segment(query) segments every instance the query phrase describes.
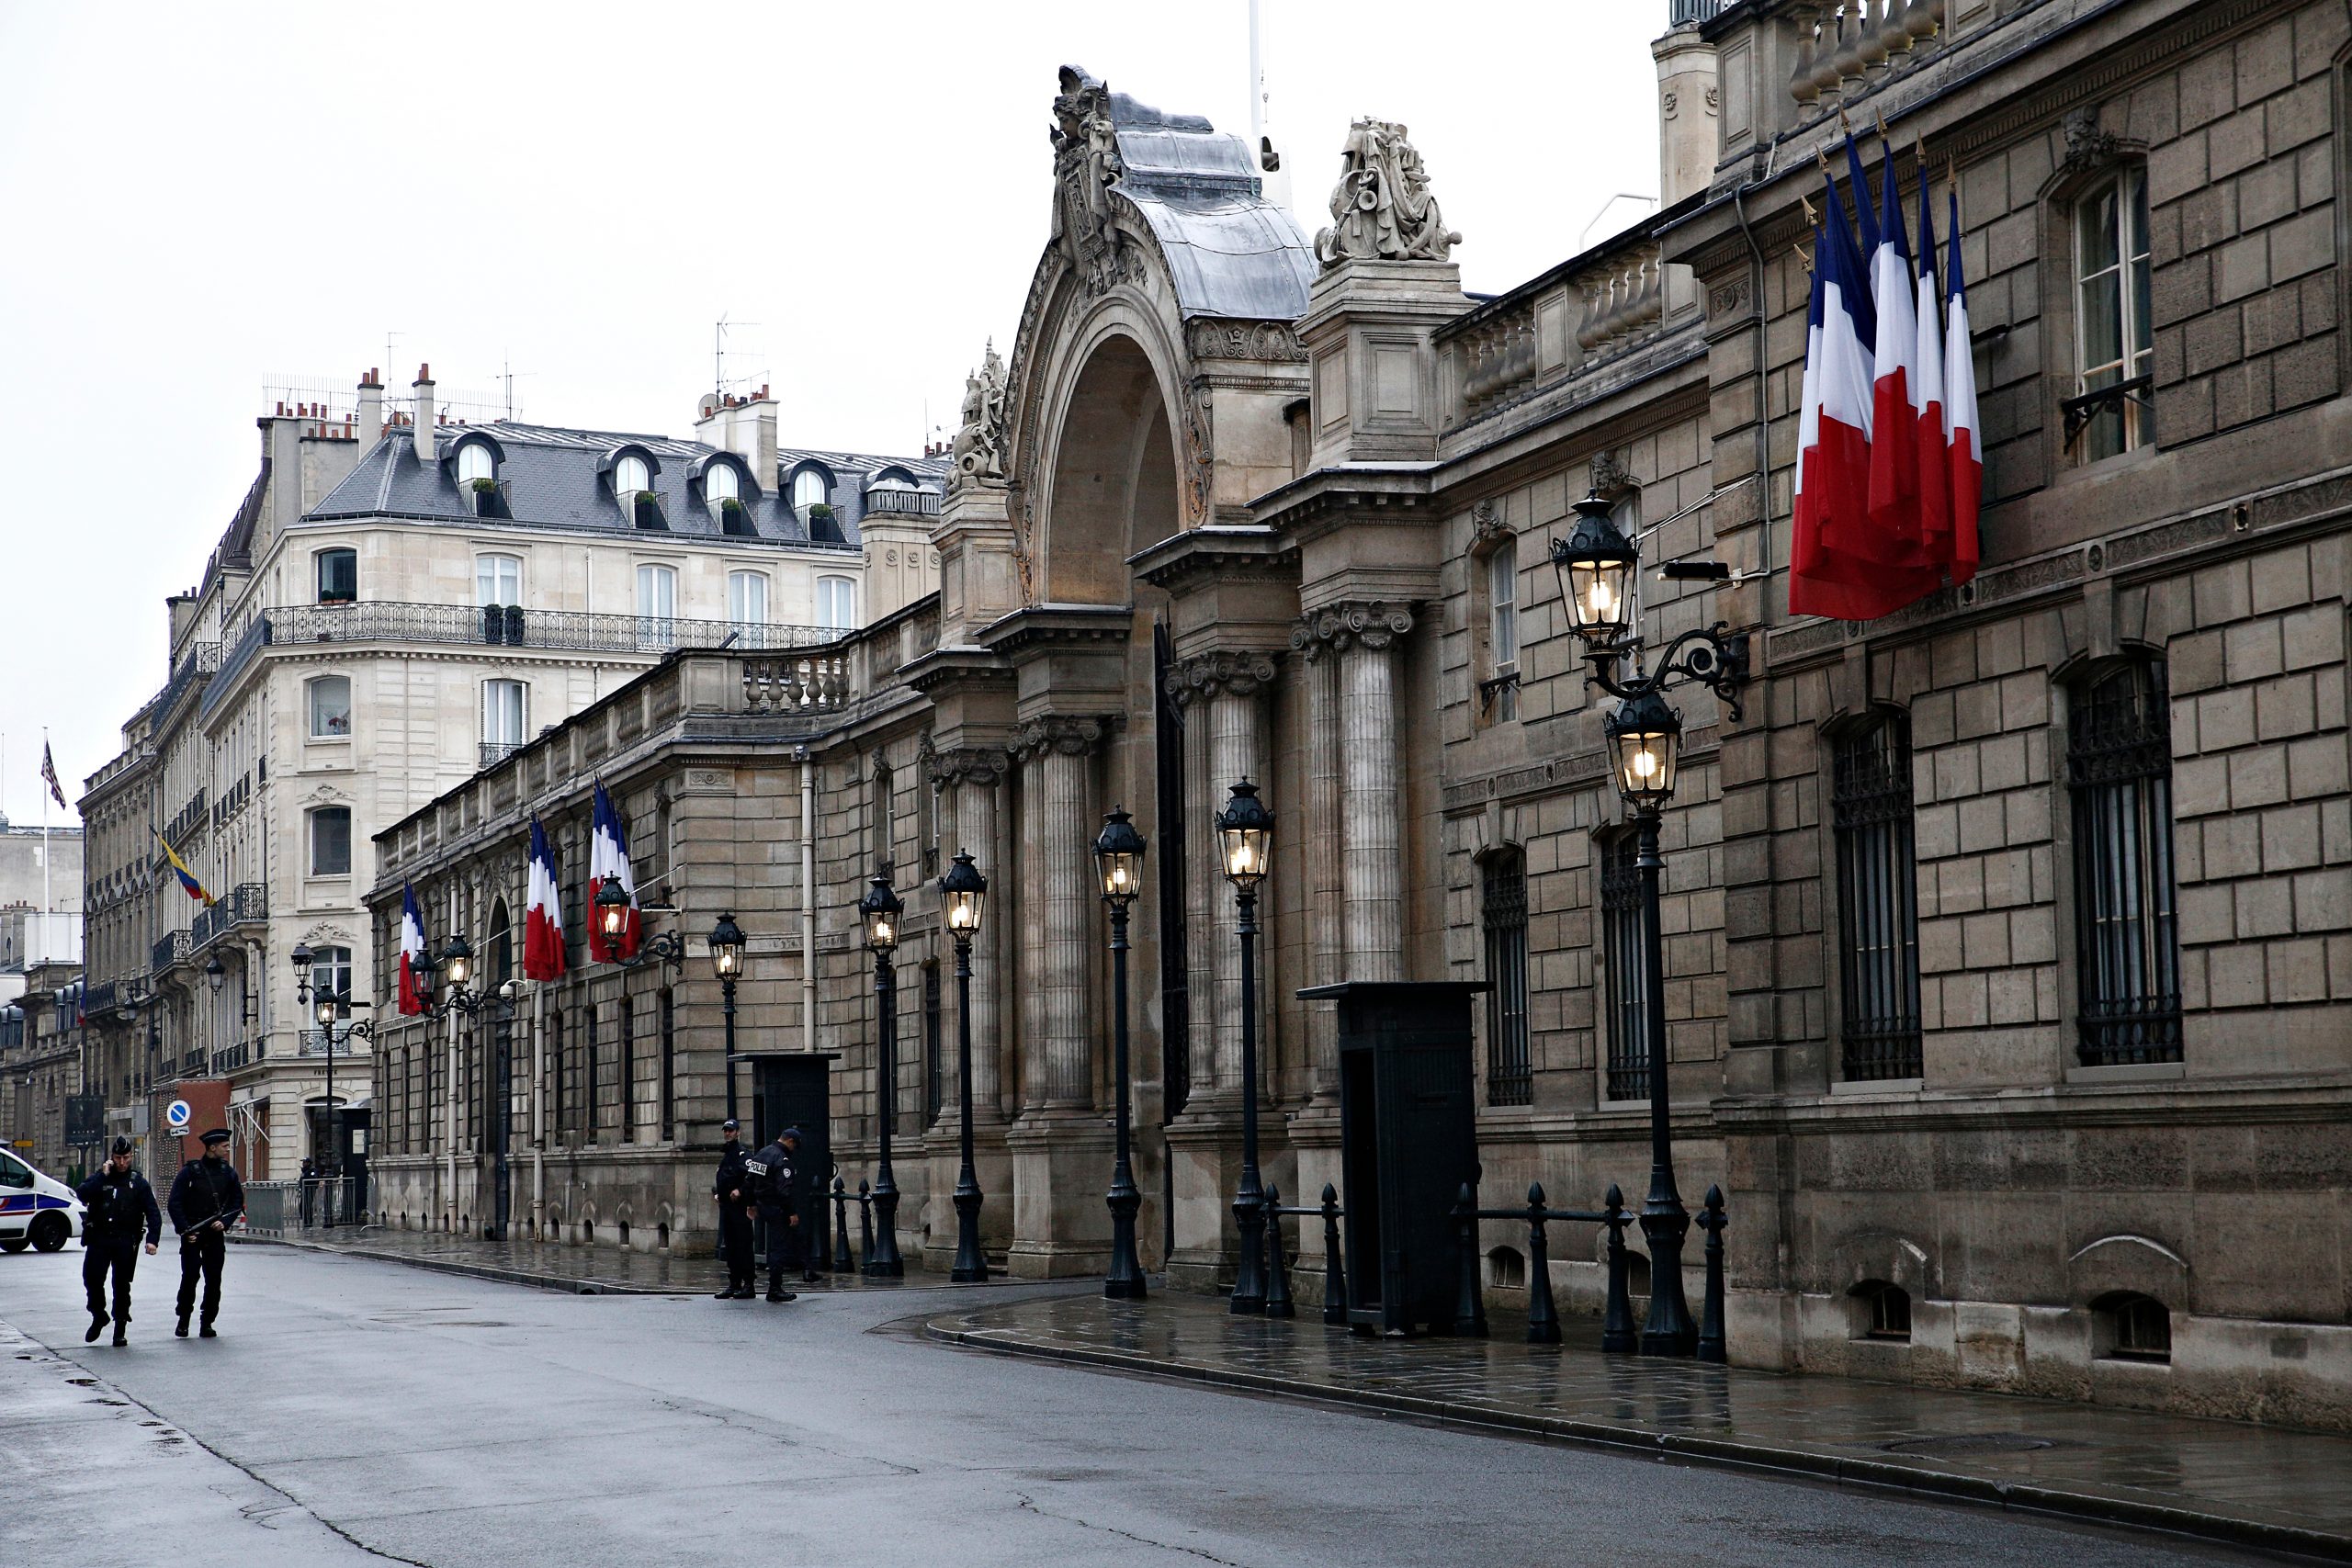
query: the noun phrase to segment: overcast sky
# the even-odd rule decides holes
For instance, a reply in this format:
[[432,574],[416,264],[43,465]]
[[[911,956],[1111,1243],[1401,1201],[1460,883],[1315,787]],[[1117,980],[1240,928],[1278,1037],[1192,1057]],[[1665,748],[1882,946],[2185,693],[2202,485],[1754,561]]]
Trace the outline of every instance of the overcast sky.
[[[164,595],[189,588],[255,472],[264,385],[289,376],[347,389],[372,365],[401,392],[429,360],[442,393],[503,396],[505,365],[524,420],[684,435],[713,376],[714,322],[734,321],[727,375],[775,384],[785,444],[910,454],[957,408],[965,374],[990,335],[1007,349],[1050,219],[1049,107],[1058,64],[1074,62],[1145,102],[1249,129],[1247,0],[1103,5],[763,5],[736,6],[81,5],[0,4],[0,525],[6,576],[0,807],[17,824],[39,821],[40,728],[48,725],[69,801],[118,749],[119,724],[164,682]],[[1386,4],[1268,0],[1261,11],[1275,120],[1302,225],[1319,227],[1350,118],[1403,119],[1426,160],[1470,290],[1506,289],[1647,210],[1612,196],[1657,191],[1655,73],[1646,41],[1665,26],[1668,0]]]

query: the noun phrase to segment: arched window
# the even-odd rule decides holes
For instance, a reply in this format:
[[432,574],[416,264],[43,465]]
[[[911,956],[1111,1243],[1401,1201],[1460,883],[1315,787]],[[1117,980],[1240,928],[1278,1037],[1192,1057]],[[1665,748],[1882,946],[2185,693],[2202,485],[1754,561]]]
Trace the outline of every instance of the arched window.
[[1853,1287],[1848,1293],[1868,1312],[1860,1327],[1861,1338],[1908,1342],[1911,1337],[1911,1299],[1906,1290],[1885,1280],[1867,1280]]
[[2069,691],[2067,767],[2073,829],[2073,912],[2077,953],[2078,1055],[2084,1066],[2100,1066],[2180,1061],[2182,1049],[2180,979],[2170,787],[2169,700],[2165,667],[2158,660],[2132,658],[2098,666]]
[[853,579],[838,576],[823,576],[816,581],[818,626],[825,629],[848,630],[855,627],[854,582]]
[[706,468],[703,475],[704,492],[707,502],[716,509],[726,500],[740,500],[740,477],[732,465],[723,460],[714,460]]
[[356,602],[356,552],[350,547],[332,547],[317,551],[314,556],[316,601],[321,604],[345,604]]
[[805,521],[808,518],[810,507],[829,503],[831,486],[830,477],[820,468],[804,468],[795,475],[792,481],[791,502],[793,509]]
[[476,440],[460,445],[457,452],[457,478],[460,489],[469,489],[476,480],[495,480],[494,463],[491,451],[482,442]]
[[2163,1303],[2146,1295],[2132,1292],[2115,1292],[2093,1303],[2097,1320],[2095,1336],[2100,1355],[2109,1359],[2160,1362],[2169,1362],[2171,1348],[2169,1311]]
[[649,466],[642,457],[633,455],[625,455],[616,462],[613,468],[613,483],[615,493],[626,512],[635,495],[652,489]]
[[476,557],[477,605],[481,607],[519,605],[521,602],[522,562],[519,557],[507,554],[482,554]]
[[1832,797],[1841,969],[1841,1043],[1844,1077],[1850,1081],[1919,1077],[1922,1065],[1911,746],[1907,716],[1897,711],[1885,709],[1835,739]]
[[341,675],[324,675],[311,679],[306,685],[310,736],[313,739],[347,739],[351,732],[351,689],[349,677]]

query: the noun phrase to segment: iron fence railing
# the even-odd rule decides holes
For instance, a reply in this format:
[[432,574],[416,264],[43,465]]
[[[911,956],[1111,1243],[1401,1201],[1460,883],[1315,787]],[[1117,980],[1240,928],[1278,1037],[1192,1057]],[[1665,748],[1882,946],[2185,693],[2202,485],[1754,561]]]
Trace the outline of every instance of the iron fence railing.
[[188,959],[193,950],[192,933],[187,930],[180,930],[166,934],[153,945],[151,973],[159,973]]
[[758,649],[815,648],[839,641],[848,633],[831,628],[719,620],[394,602],[365,601],[276,609],[266,615],[264,640],[272,645],[381,641],[504,646],[610,652],[665,652],[674,649],[730,647]]
[[482,741],[479,743],[478,769],[487,769],[503,761],[521,749],[525,742]]
[[370,1217],[369,1178],[359,1176],[330,1179],[282,1180],[253,1180],[243,1183],[246,1206],[244,1228],[252,1233],[279,1235],[322,1227],[366,1226]]
[[943,498],[940,492],[925,491],[876,490],[865,492],[864,508],[866,514],[888,513],[928,516],[940,514]]
[[[298,1032],[298,1055],[323,1057],[329,1055],[324,1031],[310,1029]],[[332,1055],[339,1059],[359,1054],[356,1040],[338,1030],[333,1043]]]

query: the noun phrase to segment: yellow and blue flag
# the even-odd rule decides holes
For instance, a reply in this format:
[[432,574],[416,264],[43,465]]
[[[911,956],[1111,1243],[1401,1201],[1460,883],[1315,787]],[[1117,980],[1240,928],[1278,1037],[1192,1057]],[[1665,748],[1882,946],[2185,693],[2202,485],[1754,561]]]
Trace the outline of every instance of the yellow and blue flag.
[[192,897],[209,907],[218,901],[204,888],[196,875],[173,850],[160,833],[156,831],[155,838],[166,860],[183,888]]

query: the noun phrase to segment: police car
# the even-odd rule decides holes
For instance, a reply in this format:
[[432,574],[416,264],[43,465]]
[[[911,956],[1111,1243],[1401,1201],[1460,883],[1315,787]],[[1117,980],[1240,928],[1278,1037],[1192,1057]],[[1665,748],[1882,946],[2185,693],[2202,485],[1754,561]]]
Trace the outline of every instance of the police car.
[[0,1150],[0,1251],[17,1254],[29,1246],[46,1253],[57,1251],[84,1232],[85,1207],[69,1186],[39,1171],[6,1150]]

